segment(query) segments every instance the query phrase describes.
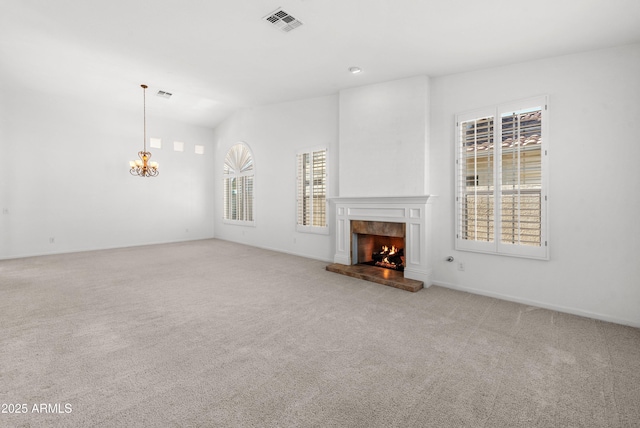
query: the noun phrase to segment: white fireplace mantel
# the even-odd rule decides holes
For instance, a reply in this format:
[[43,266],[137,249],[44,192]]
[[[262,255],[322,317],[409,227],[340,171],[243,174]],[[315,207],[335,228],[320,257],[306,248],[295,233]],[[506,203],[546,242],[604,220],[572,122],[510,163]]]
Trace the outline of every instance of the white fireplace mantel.
[[351,220],[375,221],[405,223],[406,227],[405,246],[405,265],[404,274],[405,278],[418,280],[423,282],[425,288],[431,285],[432,270],[429,265],[429,261],[427,244],[431,228],[431,217],[430,208],[433,197],[429,195],[420,195],[416,196],[368,197],[341,197],[331,198],[330,202],[335,205],[336,221],[336,251],[333,262],[348,265],[352,265],[351,230]]

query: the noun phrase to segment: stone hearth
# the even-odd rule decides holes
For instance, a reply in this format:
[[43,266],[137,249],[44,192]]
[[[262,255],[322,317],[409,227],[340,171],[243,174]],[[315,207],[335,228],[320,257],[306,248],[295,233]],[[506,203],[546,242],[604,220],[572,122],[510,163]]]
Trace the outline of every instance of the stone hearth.
[[403,272],[387,269],[381,267],[360,265],[345,265],[336,263],[326,266],[326,270],[337,273],[373,282],[397,288],[408,291],[415,292],[423,288],[423,282],[410,279],[404,277]]

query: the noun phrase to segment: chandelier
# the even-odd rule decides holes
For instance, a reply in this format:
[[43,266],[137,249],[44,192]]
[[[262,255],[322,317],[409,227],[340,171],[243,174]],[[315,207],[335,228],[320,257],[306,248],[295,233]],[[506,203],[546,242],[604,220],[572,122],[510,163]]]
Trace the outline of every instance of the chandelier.
[[130,161],[130,174],[142,177],[154,177],[159,174],[158,163],[156,162],[149,161],[152,155],[147,151],[146,146],[146,93],[147,85],[142,84],[143,92],[143,127],[144,131],[143,138],[143,151],[138,152],[139,160]]

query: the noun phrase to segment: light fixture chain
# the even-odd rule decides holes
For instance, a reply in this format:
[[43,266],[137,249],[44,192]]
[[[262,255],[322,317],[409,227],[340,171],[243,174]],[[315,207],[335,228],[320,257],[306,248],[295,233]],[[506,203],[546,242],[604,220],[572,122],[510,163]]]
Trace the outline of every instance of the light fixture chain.
[[144,151],[146,152],[146,123],[146,92],[147,86],[145,85],[141,85],[143,89],[143,136],[144,140],[143,143]]

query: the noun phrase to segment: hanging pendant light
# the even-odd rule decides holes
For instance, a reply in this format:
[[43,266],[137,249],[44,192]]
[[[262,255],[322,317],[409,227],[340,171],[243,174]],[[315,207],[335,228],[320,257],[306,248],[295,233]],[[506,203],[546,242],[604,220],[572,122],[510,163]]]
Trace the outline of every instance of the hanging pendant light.
[[159,174],[158,163],[156,162],[149,161],[152,155],[147,151],[146,146],[146,93],[147,85],[142,84],[143,92],[143,151],[138,152],[139,160],[130,161],[130,173],[135,176],[146,177],[154,177]]

